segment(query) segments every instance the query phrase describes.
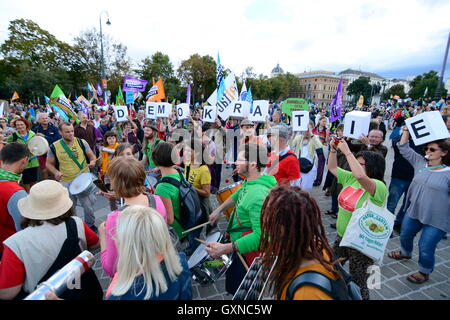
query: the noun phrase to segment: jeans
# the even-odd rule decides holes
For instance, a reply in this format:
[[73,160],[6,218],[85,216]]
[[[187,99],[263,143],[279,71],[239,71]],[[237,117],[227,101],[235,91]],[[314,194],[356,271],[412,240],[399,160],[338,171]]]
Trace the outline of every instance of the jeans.
[[395,178],[392,178],[389,188],[389,196],[387,202],[387,208],[391,213],[395,214],[395,210],[402,195],[405,194],[405,197],[399,211],[396,216],[395,225],[397,226],[401,226],[405,213],[405,208],[406,194],[411,183],[412,182]]
[[331,195],[333,196],[331,196],[332,202],[331,210],[336,213],[337,213],[339,209],[338,204],[338,196]]
[[402,226],[400,235],[401,251],[402,255],[407,256],[412,256],[413,246],[413,241],[417,233],[422,229],[422,233],[419,242],[419,271],[425,274],[429,274],[433,271],[435,263],[435,252],[437,245],[443,238],[446,234],[446,232],[430,225],[424,225],[418,220],[412,218],[407,215],[405,215]]

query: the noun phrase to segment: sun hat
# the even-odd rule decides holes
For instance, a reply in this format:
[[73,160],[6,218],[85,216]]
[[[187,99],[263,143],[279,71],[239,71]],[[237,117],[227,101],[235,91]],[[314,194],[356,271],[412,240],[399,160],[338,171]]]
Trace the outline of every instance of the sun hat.
[[64,214],[72,207],[73,203],[69,196],[68,190],[59,183],[53,180],[44,180],[31,187],[30,192],[28,196],[19,200],[18,203],[18,209],[23,217],[34,220],[49,220],[60,216]]

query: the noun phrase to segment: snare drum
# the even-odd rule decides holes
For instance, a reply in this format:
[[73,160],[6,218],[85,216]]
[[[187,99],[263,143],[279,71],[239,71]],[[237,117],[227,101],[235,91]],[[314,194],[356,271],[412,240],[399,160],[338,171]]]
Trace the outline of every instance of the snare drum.
[[[228,269],[232,262],[231,256],[227,255],[222,255],[220,258],[216,259],[211,258],[206,251],[204,245],[200,244],[194,252],[188,261],[188,265],[192,275],[192,279],[204,286],[210,285],[220,278]],[[206,238],[205,242],[216,242],[220,243],[223,238],[219,231],[215,233]]]
[[[217,192],[217,199],[219,203],[220,204],[224,203],[230,196],[239,190],[242,185],[242,181],[240,181],[235,183],[221,189]],[[227,219],[229,219],[234,209],[234,206],[230,208],[224,211],[224,212],[227,217]]]
[[88,173],[82,173],[80,174],[70,183],[69,188],[69,193],[73,196],[83,197],[92,194],[95,190],[96,187],[93,181],[97,179],[96,178],[92,173],[86,172]]

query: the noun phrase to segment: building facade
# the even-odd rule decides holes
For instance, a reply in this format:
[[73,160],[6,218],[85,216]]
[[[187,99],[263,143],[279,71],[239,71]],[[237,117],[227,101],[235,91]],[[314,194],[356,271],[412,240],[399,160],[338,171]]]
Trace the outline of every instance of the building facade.
[[[329,105],[332,101],[336,92],[341,77],[337,76],[334,72],[319,70],[320,71],[305,72],[296,75],[300,82],[300,98],[303,98],[308,101],[317,105],[325,106]],[[344,78],[343,85],[343,105],[345,105],[347,101],[346,97],[347,95],[348,80]]]
[[[372,85],[376,84],[383,88],[383,81],[384,81],[386,85],[386,79],[374,73],[367,72],[350,69],[346,69],[338,74],[340,76],[348,80],[348,85],[349,85],[354,81],[361,77],[366,77],[370,78],[370,84]],[[382,92],[381,90],[379,94],[375,94],[372,98],[372,103],[374,103],[379,104],[381,97]],[[354,97],[350,96],[346,96],[347,101],[351,101]]]

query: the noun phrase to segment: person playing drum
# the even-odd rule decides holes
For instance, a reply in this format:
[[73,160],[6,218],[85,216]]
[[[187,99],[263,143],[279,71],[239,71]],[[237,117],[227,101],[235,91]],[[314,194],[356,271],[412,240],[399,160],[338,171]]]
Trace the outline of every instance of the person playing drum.
[[276,179],[270,175],[261,175],[267,163],[267,149],[261,144],[251,143],[240,147],[236,164],[238,170],[238,174],[247,177],[239,190],[231,196],[211,214],[209,220],[212,225],[216,222],[223,211],[235,205],[235,208],[228,223],[227,232],[232,243],[223,244],[215,242],[208,243],[206,250],[211,257],[216,258],[226,254],[233,254],[232,259],[233,261],[226,275],[226,291],[231,294],[235,293],[244,277],[246,270],[237,255],[241,254],[245,257],[247,265],[251,265],[253,259],[259,256],[258,248],[261,234],[260,225],[260,216],[263,203],[270,190],[277,185]]
[[[61,182],[64,187],[69,188],[70,183],[81,173],[89,172],[89,169],[94,167],[96,162],[96,157],[85,140],[77,138],[75,138],[73,125],[64,121],[59,127],[62,138],[51,145],[47,155],[46,167],[54,176],[56,180]],[[94,231],[97,232],[97,228],[95,224],[94,208],[95,194],[81,194],[77,196],[70,195],[75,209],[78,199],[84,210],[85,223]]]

